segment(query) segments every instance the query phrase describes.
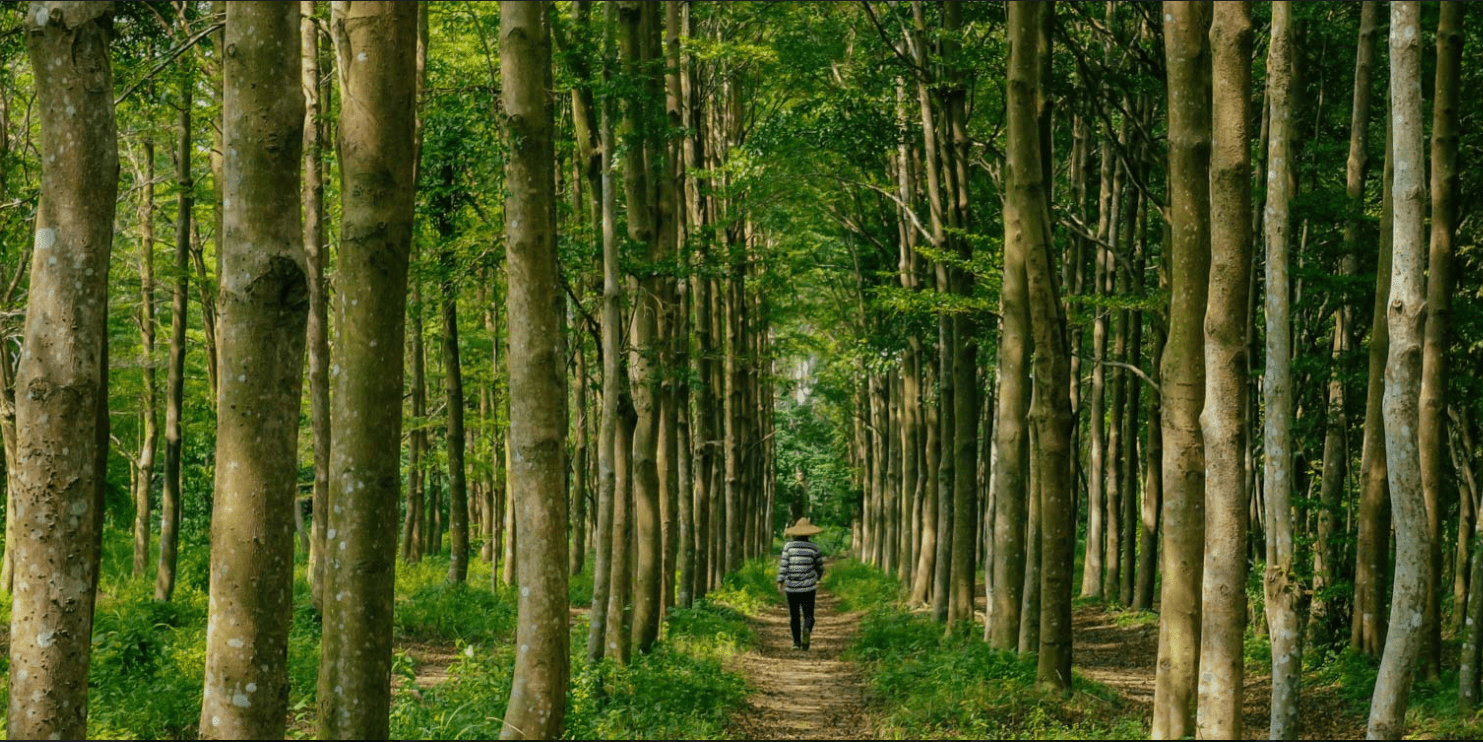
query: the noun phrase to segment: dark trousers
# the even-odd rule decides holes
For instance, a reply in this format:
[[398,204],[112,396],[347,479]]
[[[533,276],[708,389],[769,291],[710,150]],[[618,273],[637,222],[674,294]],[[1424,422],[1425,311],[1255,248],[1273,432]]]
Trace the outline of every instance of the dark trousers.
[[790,615],[790,626],[794,645],[801,645],[800,612],[802,613],[803,624],[811,632],[815,623],[814,611],[816,591],[812,590],[805,592],[787,592]]

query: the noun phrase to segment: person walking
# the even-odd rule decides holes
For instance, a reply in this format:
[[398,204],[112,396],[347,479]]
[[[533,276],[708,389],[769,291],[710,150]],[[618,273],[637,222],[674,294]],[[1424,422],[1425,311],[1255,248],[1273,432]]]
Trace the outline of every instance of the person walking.
[[810,537],[824,530],[812,524],[806,516],[784,531],[784,535],[789,538],[782,550],[777,577],[778,591],[787,595],[789,605],[790,621],[794,650],[809,650],[810,637],[815,621],[814,614],[816,590],[824,571],[824,560],[822,551],[817,544],[810,541]]

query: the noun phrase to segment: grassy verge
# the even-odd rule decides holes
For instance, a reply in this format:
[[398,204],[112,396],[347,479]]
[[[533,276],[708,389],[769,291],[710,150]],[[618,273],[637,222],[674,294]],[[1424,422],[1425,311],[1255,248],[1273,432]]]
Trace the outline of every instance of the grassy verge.
[[[746,687],[740,676],[723,670],[722,661],[753,644],[745,617],[776,600],[769,564],[761,559],[728,578],[723,587],[691,608],[671,611],[661,644],[625,668],[610,662],[585,668],[586,616],[572,621],[572,686],[567,721],[569,738],[715,738],[723,735],[728,715],[745,701]],[[391,733],[394,738],[497,739],[511,683],[517,598],[513,588],[490,589],[490,565],[474,559],[466,585],[446,585],[447,556],[397,566]],[[89,733],[90,738],[153,739],[196,739],[204,671],[208,565],[205,544],[190,544],[182,550],[177,591],[170,604],[152,601],[153,578],[132,578],[129,533],[111,529],[106,535],[90,670]],[[289,645],[290,738],[307,738],[313,731],[321,623],[312,607],[302,562],[295,574],[295,607]],[[418,687],[416,654],[424,651],[455,657],[438,683]],[[574,607],[591,602],[591,569],[571,580],[570,593]],[[8,655],[0,651],[0,725],[8,703]],[[8,624],[10,597],[0,593],[0,623]]]
[[825,575],[825,586],[851,610],[866,610],[857,639],[845,656],[864,667],[878,720],[878,733],[885,738],[989,738],[1022,739],[1057,738],[1104,739],[1144,738],[1149,733],[1145,722],[1110,689],[1078,677],[1074,680],[1075,693],[1070,700],[1035,687],[1035,657],[993,651],[978,638],[965,636],[944,637],[942,628],[928,617],[908,612],[896,602],[902,588],[894,578],[855,561],[838,563]]

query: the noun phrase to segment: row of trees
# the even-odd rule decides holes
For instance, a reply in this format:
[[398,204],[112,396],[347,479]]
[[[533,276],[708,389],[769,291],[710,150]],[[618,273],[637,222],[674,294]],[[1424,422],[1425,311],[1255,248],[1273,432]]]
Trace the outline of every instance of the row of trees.
[[[914,83],[921,101],[919,122],[898,103],[899,136],[851,190],[880,201],[879,222],[840,219],[842,227],[899,255],[899,270],[857,271],[862,287],[905,316],[881,316],[857,331],[888,333],[930,311],[942,324],[935,333],[906,330],[884,363],[862,364],[854,404],[853,457],[864,493],[862,540],[866,557],[911,582],[913,601],[932,603],[952,630],[956,583],[981,565],[988,592],[987,640],[1005,650],[1038,651],[1042,681],[1069,691],[1074,534],[1085,528],[1080,595],[1161,612],[1154,737],[1241,736],[1243,644],[1250,622],[1249,569],[1254,563],[1264,595],[1260,616],[1273,650],[1272,738],[1295,736],[1304,645],[1351,643],[1355,650],[1384,656],[1371,710],[1371,734],[1400,735],[1413,665],[1435,678],[1441,665],[1445,576],[1455,574],[1454,626],[1467,624],[1475,508],[1468,403],[1447,391],[1472,387],[1448,372],[1448,358],[1467,351],[1451,324],[1456,247],[1469,244],[1458,150],[1472,146],[1457,99],[1465,90],[1463,5],[1395,3],[1339,7],[1170,2],[1162,10],[1111,3],[1032,8],[1013,2],[1002,21],[990,9],[966,26],[954,4],[861,5],[880,60],[896,70],[898,102]],[[1009,41],[1003,101],[977,106],[1006,113],[979,126],[957,121],[969,46],[1001,21]],[[1368,177],[1375,117],[1387,127],[1383,183]],[[1476,698],[1477,639],[1464,635],[1462,698]],[[1362,451],[1348,445],[1360,388],[1368,384]],[[1353,73],[1352,116],[1332,116],[1344,71]],[[974,343],[994,346],[995,374],[975,377]],[[962,315],[984,317],[996,307],[999,333],[975,332]],[[1373,324],[1357,317],[1372,270],[1376,312]],[[980,247],[995,228],[1003,228],[1002,260]],[[1348,32],[1354,56],[1337,55],[1340,31],[1319,30],[1322,21]],[[975,181],[997,196],[988,207],[965,196]],[[1350,371],[1368,336],[1369,379]],[[1389,12],[1390,54],[1380,56],[1375,42]],[[968,549],[942,545],[966,523]],[[928,311],[899,292],[934,293]],[[969,88],[992,101],[999,79]],[[1347,483],[1361,452],[1359,497]],[[1073,67],[1072,83],[1056,84],[1062,64]],[[981,499],[951,497],[964,484]],[[1348,151],[1345,170],[1323,171]],[[1457,550],[1444,560],[1451,525]],[[1375,86],[1389,105],[1370,105]],[[956,289],[959,274],[979,288]]]
[[[156,600],[171,600],[181,548],[210,549],[210,610],[202,736],[271,738],[282,735],[295,530],[324,626],[317,726],[322,737],[384,738],[390,701],[394,563],[450,548],[449,582],[464,582],[480,536],[498,582],[520,585],[520,654],[505,733],[536,738],[560,734],[568,680],[566,582],[595,553],[590,661],[650,651],[667,607],[694,601],[771,543],[774,496],[770,309],[761,282],[768,239],[745,203],[749,184],[730,161],[757,120],[759,75],[733,56],[696,53],[724,35],[721,13],[693,17],[690,3],[573,3],[560,15],[550,3],[506,3],[500,10],[455,4],[348,3],[327,17],[315,3],[177,3],[138,7],[96,3],[35,3],[20,22],[32,47],[29,79],[19,68],[5,100],[49,90],[14,133],[24,152],[0,165],[27,178],[18,205],[40,205],[35,231],[99,251],[96,263],[51,259],[39,236],[26,288],[25,255],[16,256],[12,295],[29,323],[13,359],[49,346],[87,375],[73,385],[87,396],[21,394],[8,441],[7,563],[16,565],[10,734],[80,736],[85,733],[88,641],[104,514],[128,507],[135,537],[135,575],[149,571],[155,486],[163,485]],[[156,184],[177,190],[166,393],[157,393]],[[177,108],[174,183],[157,176],[155,139],[162,106]],[[107,278],[110,246],[138,234],[137,270]],[[199,220],[192,160],[209,150],[212,175]],[[13,384],[60,384],[56,364],[31,370],[22,362]],[[41,43],[83,45],[92,56],[56,66]],[[442,356],[428,363],[426,310],[438,307]],[[473,295],[484,328],[460,335],[459,304]],[[87,73],[88,102],[42,74]],[[160,396],[165,397],[165,473],[154,471]],[[121,460],[128,465],[128,503],[111,496]],[[88,322],[41,310],[43,296]],[[470,335],[488,363],[467,361]],[[189,446],[205,453],[192,479]],[[167,75],[178,81],[173,97],[158,91]],[[190,326],[191,302],[200,301],[201,326]],[[70,413],[29,409],[40,399]],[[445,399],[428,403],[440,374]],[[138,214],[111,210],[134,197]],[[84,332],[63,343],[44,332]],[[120,174],[120,149],[135,167]],[[109,428],[110,409],[129,421]],[[193,335],[206,352],[187,353]]]

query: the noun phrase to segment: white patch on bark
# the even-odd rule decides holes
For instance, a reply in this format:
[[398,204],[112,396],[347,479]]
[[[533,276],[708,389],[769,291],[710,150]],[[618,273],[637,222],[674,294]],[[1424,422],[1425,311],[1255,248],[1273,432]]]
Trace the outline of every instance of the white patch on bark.
[[36,640],[38,647],[43,648],[48,648],[53,644],[56,633],[54,630],[46,630],[39,633]]

